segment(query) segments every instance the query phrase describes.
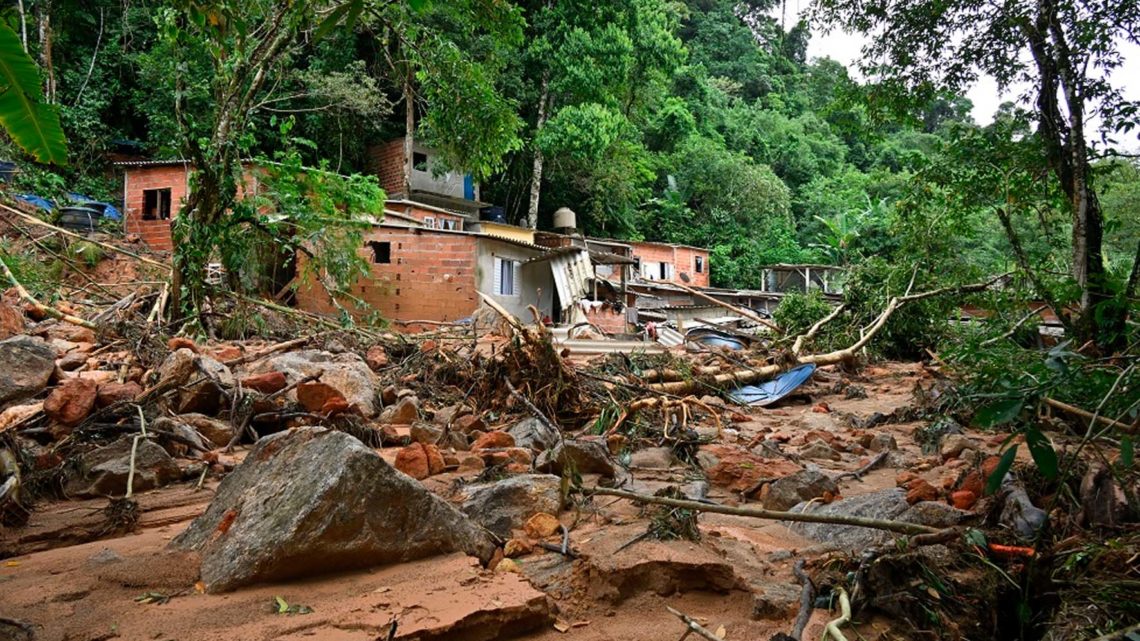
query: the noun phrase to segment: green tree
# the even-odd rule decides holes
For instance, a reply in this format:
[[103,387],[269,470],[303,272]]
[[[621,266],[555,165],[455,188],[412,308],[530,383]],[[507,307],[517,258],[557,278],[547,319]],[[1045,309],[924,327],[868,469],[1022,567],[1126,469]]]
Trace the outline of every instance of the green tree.
[[1069,272],[1080,291],[1077,327],[1081,339],[1120,337],[1127,309],[1114,301],[1103,258],[1104,221],[1091,170],[1090,116],[1099,115],[1109,136],[1136,127],[1138,110],[1103,76],[1122,65],[1121,42],[1137,43],[1140,30],[1140,3],[1087,4],[1049,0],[1033,3],[1007,3],[993,7],[963,0],[907,2],[888,0],[816,0],[814,14],[821,24],[876,34],[864,50],[868,71],[878,79],[880,92],[908,100],[909,104],[925,104],[945,90],[960,93],[983,73],[994,77],[1002,88],[1021,81],[1030,85],[1036,133],[1054,180],[1066,197],[1071,220]]

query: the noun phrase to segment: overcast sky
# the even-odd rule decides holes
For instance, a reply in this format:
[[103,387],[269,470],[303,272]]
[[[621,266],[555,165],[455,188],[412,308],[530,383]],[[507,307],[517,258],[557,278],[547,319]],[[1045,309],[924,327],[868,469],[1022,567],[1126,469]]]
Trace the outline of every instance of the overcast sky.
[[[829,57],[843,63],[854,76],[858,76],[856,66],[865,38],[861,35],[836,31],[828,34],[814,33],[809,43],[808,57]],[[976,122],[984,125],[990,123],[997,108],[1002,102],[1016,99],[1018,91],[1011,91],[1000,95],[994,80],[986,76],[967,92],[967,97],[973,102],[973,116]],[[1113,74],[1114,84],[1122,89],[1126,97],[1132,100],[1140,100],[1140,47],[1127,43],[1122,43],[1125,64]],[[809,2],[792,0],[788,4],[788,23],[801,7],[805,9]],[[1134,133],[1130,140],[1121,139],[1122,146],[1134,149],[1139,145]]]

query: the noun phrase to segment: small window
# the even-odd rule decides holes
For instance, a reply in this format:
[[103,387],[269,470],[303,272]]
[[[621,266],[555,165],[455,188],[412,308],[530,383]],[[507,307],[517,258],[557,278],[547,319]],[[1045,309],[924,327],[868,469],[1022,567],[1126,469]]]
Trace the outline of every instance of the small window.
[[426,216],[423,220],[423,223],[426,228],[436,228],[436,219],[430,216]]
[[519,262],[515,260],[506,259],[495,257],[494,288],[495,293],[501,296],[514,296],[518,295],[518,280]]
[[697,273],[703,273],[704,269],[704,257],[699,255],[694,257],[694,271]]
[[413,169],[420,171],[428,171],[428,158],[427,154],[419,152],[413,152]]
[[391,242],[371,241],[367,244],[371,247],[373,254],[373,263],[382,264],[387,264],[391,263]]
[[165,188],[163,189],[154,189],[144,190],[143,195],[143,220],[169,220],[171,213],[171,188]]
[[440,223],[439,228],[446,230],[457,230],[457,221],[453,219],[440,219]]

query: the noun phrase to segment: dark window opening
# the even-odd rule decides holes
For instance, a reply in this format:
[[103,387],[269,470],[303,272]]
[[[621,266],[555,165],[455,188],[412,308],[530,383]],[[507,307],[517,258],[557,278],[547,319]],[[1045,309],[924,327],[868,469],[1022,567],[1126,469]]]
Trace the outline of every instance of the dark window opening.
[[391,243],[389,242],[371,241],[368,243],[371,248],[373,253],[373,263],[382,264],[386,264],[391,263]]
[[418,152],[413,152],[413,169],[420,171],[428,171],[428,159],[427,154]]
[[154,189],[144,190],[143,195],[143,220],[169,220],[171,212],[171,188],[165,188],[163,189]]
[[663,280],[668,279],[667,272],[667,263],[661,262],[663,263],[659,263],[659,278]]
[[703,273],[704,267],[704,260],[702,256],[695,256],[695,269],[694,267],[696,273]]

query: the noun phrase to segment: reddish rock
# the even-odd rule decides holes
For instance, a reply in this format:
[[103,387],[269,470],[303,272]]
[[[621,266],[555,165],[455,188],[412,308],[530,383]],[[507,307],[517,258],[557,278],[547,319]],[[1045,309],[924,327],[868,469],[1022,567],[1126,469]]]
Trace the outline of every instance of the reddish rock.
[[23,305],[23,311],[26,316],[36,322],[43,321],[46,317],[45,313],[37,306],[29,302]]
[[131,381],[123,383],[113,382],[104,383],[98,386],[96,400],[98,407],[106,407],[115,403],[122,402],[129,402],[134,400],[144,391],[138,383]]
[[46,329],[45,334],[48,339],[56,339],[76,343],[95,343],[97,339],[94,331],[89,328],[64,322],[60,322],[50,326]]
[[531,470],[529,466],[524,466],[518,463],[510,462],[504,468],[504,472],[511,475],[526,474],[530,472]]
[[472,414],[468,414],[455,419],[452,427],[461,433],[470,434],[475,431],[484,431],[486,426],[481,418]]
[[69,426],[76,425],[86,418],[95,405],[97,394],[97,387],[95,383],[85,379],[76,378],[71,379],[54,389],[44,402],[43,408],[44,412],[48,417],[61,424]]
[[433,444],[421,444],[425,452],[427,459],[429,475],[433,475],[441,473],[446,469],[446,462],[441,452],[437,446]]
[[497,431],[489,432],[481,436],[472,444],[471,449],[474,451],[485,449],[500,448],[513,448],[515,444],[514,439],[511,435],[505,432]]
[[560,523],[556,517],[548,513],[540,512],[530,517],[524,525],[524,529],[527,535],[533,539],[544,539],[552,535],[560,529]]
[[826,402],[822,402],[813,407],[812,411],[816,413],[830,413],[830,407]]
[[210,348],[210,355],[217,360],[224,363],[242,358],[245,353],[238,347],[233,345],[225,344]]
[[939,496],[938,490],[925,480],[921,479],[915,479],[906,486],[907,492],[906,499],[909,504],[914,504],[923,501],[934,501],[938,500]]
[[909,483],[918,478],[918,475],[913,472],[908,470],[905,470],[897,474],[895,481],[897,487],[906,487]]
[[24,315],[20,309],[4,301],[0,301],[0,340],[24,333],[26,326],[26,320]]
[[325,405],[332,399],[341,399],[347,406],[347,401],[339,391],[331,386],[318,381],[314,381],[301,384],[296,388],[298,401],[308,412],[320,412]]
[[319,411],[322,415],[331,416],[347,413],[351,413],[356,407],[351,405],[343,397],[335,396],[328,399]]
[[505,544],[503,550],[504,556],[508,558],[515,558],[529,554],[533,551],[534,547],[532,543],[524,539],[510,539]]
[[61,370],[70,372],[78,369],[86,365],[88,358],[87,353],[75,352],[66,354],[56,361],[57,367]]
[[424,479],[431,475],[441,473],[445,467],[445,462],[442,455],[437,447],[430,444],[413,443],[400,450],[397,454],[394,465],[396,469],[418,480]]
[[379,345],[375,345],[369,348],[365,356],[365,361],[370,368],[375,371],[388,366],[389,362],[389,358],[383,346]]
[[427,478],[430,474],[430,469],[427,455],[421,443],[413,443],[403,448],[398,452],[394,463],[394,467],[401,472],[413,478],[420,480]]
[[422,342],[420,346],[420,351],[423,353],[429,353],[433,351],[437,348],[437,344],[435,340],[429,339]]
[[394,385],[389,385],[382,390],[381,399],[384,406],[394,405],[398,398],[398,388]]
[[529,467],[533,462],[533,455],[529,449],[524,448],[510,447],[506,452],[511,461]]
[[951,494],[951,502],[954,507],[963,510],[968,510],[972,508],[977,501],[977,495],[971,491],[959,490]]
[[485,469],[486,465],[480,456],[467,453],[459,456],[459,464],[458,471],[461,473],[476,472],[480,472]]
[[183,348],[189,349],[194,353],[199,353],[198,347],[194,341],[186,337],[174,337],[169,340],[167,344],[168,349],[173,352]]
[[240,383],[243,388],[254,390],[262,393],[269,394],[282,390],[287,386],[287,379],[283,372],[275,371],[271,371],[263,374],[255,375],[241,379]]
[[708,469],[708,479],[710,483],[734,491],[743,491],[753,487],[763,478],[782,478],[800,470],[800,466],[785,459],[768,459],[733,447],[720,445],[702,446],[702,453],[710,453],[716,462]]

